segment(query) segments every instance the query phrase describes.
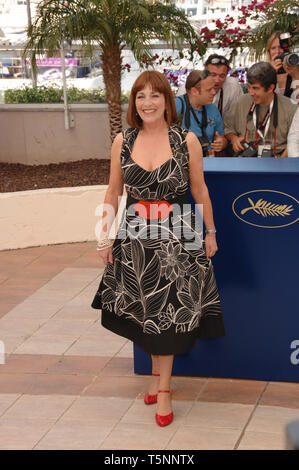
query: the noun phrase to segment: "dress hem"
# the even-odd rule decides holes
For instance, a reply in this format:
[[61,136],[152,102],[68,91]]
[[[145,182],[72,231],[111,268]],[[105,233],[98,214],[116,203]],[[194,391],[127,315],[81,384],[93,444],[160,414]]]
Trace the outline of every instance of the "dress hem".
[[[225,331],[223,322],[221,318],[209,317],[202,318],[200,326],[195,332],[189,333],[188,344],[179,346],[179,340],[170,350],[166,340],[163,344],[154,344],[156,339],[153,335],[147,334],[137,330],[135,323],[129,323],[127,319],[117,318],[117,320],[109,317],[114,314],[108,311],[103,313],[102,314],[101,324],[105,328],[120,336],[124,337],[130,340],[146,352],[153,355],[181,355],[188,354],[195,345],[196,341],[202,339],[217,339],[225,336]],[[186,333],[183,333],[185,341],[186,339]]]

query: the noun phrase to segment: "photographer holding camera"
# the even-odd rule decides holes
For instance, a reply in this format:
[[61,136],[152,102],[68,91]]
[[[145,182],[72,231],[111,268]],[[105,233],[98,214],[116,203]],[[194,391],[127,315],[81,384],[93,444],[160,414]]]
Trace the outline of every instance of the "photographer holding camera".
[[214,87],[214,81],[207,70],[202,71],[194,70],[188,75],[186,82],[186,94],[175,98],[175,102],[177,113],[179,117],[178,124],[186,129],[190,129],[198,138],[201,144],[203,152],[203,156],[214,156],[215,152],[219,152],[226,147],[227,141],[224,136],[223,125],[222,119],[219,111],[216,106],[212,104],[216,91]]
[[275,91],[278,93],[291,98],[299,102],[298,91],[296,88],[298,88],[298,84],[294,83],[299,79],[299,55],[291,52],[290,42],[291,38],[291,34],[287,32],[275,31],[270,37],[266,46],[266,53],[267,59],[275,69],[277,74],[277,86]]
[[274,92],[277,84],[277,77],[275,69],[267,62],[259,62],[248,69],[248,93],[239,98],[232,106],[224,118],[224,128],[225,136],[231,143],[235,156],[248,157],[287,157],[287,140],[288,134],[297,106],[288,98]]

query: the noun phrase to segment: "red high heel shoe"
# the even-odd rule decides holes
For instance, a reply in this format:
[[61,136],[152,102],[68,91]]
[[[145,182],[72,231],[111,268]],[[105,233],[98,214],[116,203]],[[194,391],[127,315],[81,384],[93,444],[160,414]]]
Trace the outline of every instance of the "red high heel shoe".
[[[156,416],[156,421],[159,426],[166,426],[170,424],[173,421],[174,415],[172,411],[170,414],[164,416],[156,413],[155,418]],[[171,390],[158,390],[158,393],[171,393]]]
[[[147,391],[144,397],[144,403],[148,405],[152,404],[157,403],[157,394],[150,395]],[[160,376],[160,374],[154,374],[153,372],[152,376]]]

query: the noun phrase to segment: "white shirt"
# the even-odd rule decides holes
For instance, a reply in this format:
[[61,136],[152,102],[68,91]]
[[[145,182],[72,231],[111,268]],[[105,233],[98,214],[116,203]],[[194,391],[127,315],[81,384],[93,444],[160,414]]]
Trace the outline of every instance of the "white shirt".
[[[222,86],[223,90],[223,95],[222,118],[227,111],[228,111],[230,107],[239,97],[243,95],[243,90],[237,79],[233,77],[227,76]],[[182,95],[186,93],[185,85],[181,85],[178,90],[176,96]],[[221,88],[215,96],[213,100],[213,104],[215,104],[218,108],[218,104],[220,96]]]
[[287,145],[288,157],[299,157],[299,106],[298,108],[294,115],[287,139]]

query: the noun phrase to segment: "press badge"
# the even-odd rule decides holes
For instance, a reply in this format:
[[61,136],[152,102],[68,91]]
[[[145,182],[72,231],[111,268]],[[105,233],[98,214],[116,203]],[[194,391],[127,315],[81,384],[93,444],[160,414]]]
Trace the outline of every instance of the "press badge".
[[272,157],[273,155],[272,149],[270,145],[258,145],[258,157]]

